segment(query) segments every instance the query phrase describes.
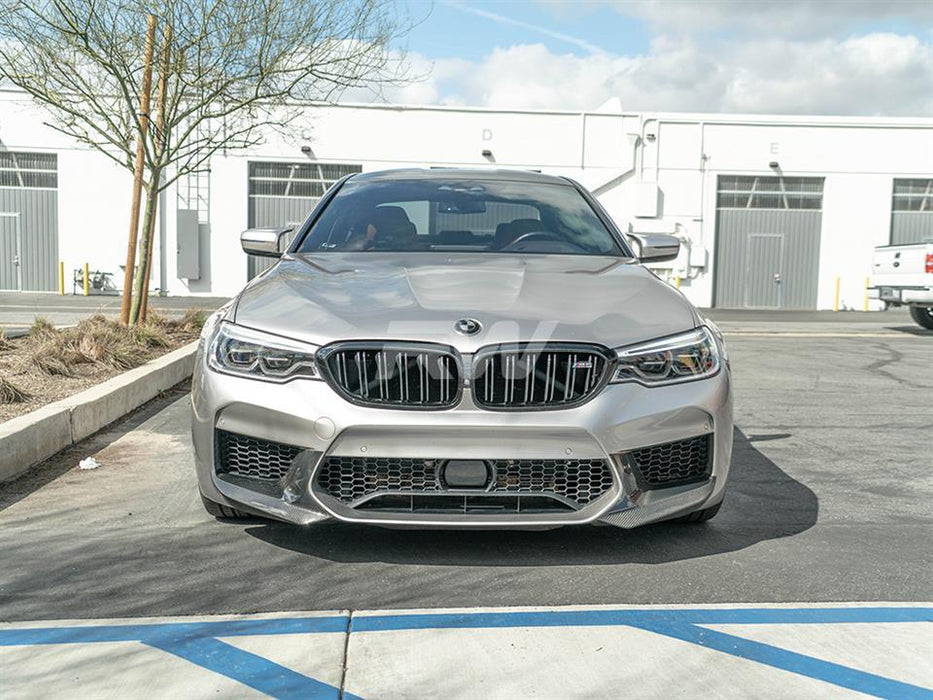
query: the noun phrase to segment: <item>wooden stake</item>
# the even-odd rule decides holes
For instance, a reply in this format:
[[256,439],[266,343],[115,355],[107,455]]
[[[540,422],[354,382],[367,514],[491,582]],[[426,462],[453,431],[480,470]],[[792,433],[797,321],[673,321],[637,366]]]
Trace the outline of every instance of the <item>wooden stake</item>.
[[[171,24],[166,24],[163,31],[163,44],[161,50],[157,100],[157,112],[154,150],[157,158],[161,159],[162,149],[165,142],[163,132],[165,117],[164,113],[167,97],[167,84],[170,56],[170,49],[173,31]],[[147,235],[148,241],[138,321],[145,322],[147,315],[149,286],[152,262],[154,233],[158,205],[156,200]],[[160,255],[164,257],[165,251],[160,249]]]
[[150,13],[147,19],[147,31],[144,49],[142,90],[140,97],[139,127],[132,199],[123,295],[121,306],[121,321],[126,326],[129,322],[136,258],[137,236],[145,155],[145,140],[149,124],[149,110],[152,70],[152,62],[156,25],[156,17]]

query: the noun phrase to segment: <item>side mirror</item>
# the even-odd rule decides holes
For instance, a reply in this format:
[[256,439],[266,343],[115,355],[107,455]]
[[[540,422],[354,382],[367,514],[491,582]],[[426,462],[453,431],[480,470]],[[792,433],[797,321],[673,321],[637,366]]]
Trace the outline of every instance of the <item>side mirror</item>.
[[241,233],[240,238],[242,248],[246,253],[257,256],[279,258],[287,247],[289,236],[293,231],[293,227],[286,228],[259,228],[247,230]]
[[665,234],[635,234],[631,233],[627,235],[635,245],[635,251],[639,261],[650,262],[662,262],[676,259],[680,249],[680,240],[674,236]]

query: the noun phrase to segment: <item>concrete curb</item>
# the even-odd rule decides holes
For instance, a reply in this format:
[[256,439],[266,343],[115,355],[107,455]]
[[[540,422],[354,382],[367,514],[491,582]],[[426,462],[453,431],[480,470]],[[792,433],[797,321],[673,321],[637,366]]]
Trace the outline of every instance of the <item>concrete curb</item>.
[[0,482],[15,478],[35,465],[96,432],[193,374],[196,341],[174,351],[115,377],[89,389],[0,424]]

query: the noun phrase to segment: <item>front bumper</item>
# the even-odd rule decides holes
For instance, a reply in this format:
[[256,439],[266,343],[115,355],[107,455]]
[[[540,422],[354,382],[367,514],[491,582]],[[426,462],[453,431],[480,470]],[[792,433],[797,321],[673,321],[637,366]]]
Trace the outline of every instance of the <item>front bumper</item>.
[[[392,527],[545,529],[564,525],[600,522],[628,528],[686,514],[720,502],[730,466],[733,434],[731,380],[727,366],[712,378],[672,386],[648,388],[634,383],[609,385],[585,405],[565,410],[503,413],[477,409],[467,388],[458,407],[443,411],[390,410],[358,406],[343,400],[324,381],[304,380],[275,384],[219,374],[209,369],[199,353],[192,386],[192,431],[199,486],[206,499],[297,525],[334,520]],[[520,460],[607,459],[613,472],[613,487],[576,511],[554,513],[395,513],[355,510],[325,496],[312,485],[325,457],[357,457],[369,455],[390,458]],[[619,455],[644,447],[705,435],[712,434],[710,478],[698,483],[653,490],[640,489],[635,476]],[[303,448],[284,477],[271,482],[216,472],[215,431],[221,430]]]

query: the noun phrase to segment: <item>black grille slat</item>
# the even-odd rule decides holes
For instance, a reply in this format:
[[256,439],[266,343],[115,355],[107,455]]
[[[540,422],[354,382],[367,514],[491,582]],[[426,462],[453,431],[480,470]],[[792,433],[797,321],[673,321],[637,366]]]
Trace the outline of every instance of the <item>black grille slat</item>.
[[[318,487],[345,504],[352,504],[366,497],[381,493],[408,494],[449,494],[439,472],[446,460],[442,459],[387,458],[379,457],[331,457],[325,458],[317,474],[316,481]],[[593,501],[612,488],[613,478],[611,468],[605,459],[578,459],[560,460],[526,459],[522,460],[489,460],[495,474],[491,488],[484,492],[491,496],[506,494],[549,494],[561,497],[581,507]]]
[[629,453],[630,460],[637,471],[639,479],[643,488],[661,488],[698,482],[707,479],[710,473],[712,451],[711,446],[712,434],[707,434],[690,439],[660,444],[635,450]]
[[440,346],[403,345],[390,343],[368,343],[364,344],[342,344],[325,349],[321,354],[326,379],[340,394],[352,402],[371,406],[434,409],[452,407],[459,398],[460,374],[458,361],[452,349]]
[[217,431],[216,436],[217,442],[218,472],[263,479],[277,479],[285,475],[291,466],[292,460],[305,448],[263,440],[225,431]]
[[611,354],[604,349],[593,346],[559,344],[555,346],[545,345],[539,348],[527,346],[504,346],[483,350],[477,356],[474,369],[474,401],[481,407],[495,409],[537,409],[571,407],[587,401],[600,389],[607,378],[611,363]]

